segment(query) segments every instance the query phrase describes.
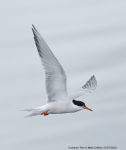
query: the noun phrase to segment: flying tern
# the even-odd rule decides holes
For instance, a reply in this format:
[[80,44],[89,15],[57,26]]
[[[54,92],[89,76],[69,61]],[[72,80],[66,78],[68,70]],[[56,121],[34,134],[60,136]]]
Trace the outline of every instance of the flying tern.
[[80,101],[78,101],[78,98],[84,95],[90,94],[91,93],[95,90],[97,86],[97,82],[95,76],[93,75],[86,83],[86,84],[77,91],[74,93],[70,95],[67,94],[66,82],[67,78],[65,73],[62,67],[59,62],[50,49],[42,37],[34,26],[35,25],[32,25],[32,29],[36,46],[42,63],[44,69],[45,75],[45,83],[47,98],[47,102],[45,105],[32,109],[25,109],[25,111],[29,111],[32,113],[26,117],[30,117],[39,115],[43,115],[45,116],[50,114],[54,114],[71,113],[86,109],[92,111],[91,109],[86,106],[84,102]]

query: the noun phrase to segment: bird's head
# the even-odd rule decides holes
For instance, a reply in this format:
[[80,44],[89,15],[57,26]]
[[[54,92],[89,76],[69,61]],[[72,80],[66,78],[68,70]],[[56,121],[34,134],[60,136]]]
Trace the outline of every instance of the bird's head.
[[73,104],[81,107],[84,109],[86,109],[92,111],[90,108],[86,107],[85,103],[81,101],[73,100],[73,102],[72,100]]

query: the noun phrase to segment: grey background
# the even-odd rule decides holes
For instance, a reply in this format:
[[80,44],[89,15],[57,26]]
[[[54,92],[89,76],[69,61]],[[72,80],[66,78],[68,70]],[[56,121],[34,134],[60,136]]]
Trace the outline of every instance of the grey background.
[[[126,147],[125,139],[126,139],[126,0],[39,0],[34,1],[28,0],[23,0],[19,1],[15,0],[7,0],[1,1],[0,8],[0,62],[0,147],[1,150],[38,150],[43,149],[50,150],[54,149],[67,150],[69,146],[115,146],[120,150],[124,150]],[[29,113],[18,111],[19,109],[34,108],[43,105],[46,103],[44,80],[44,74],[38,54],[37,50],[35,46],[31,29],[31,24],[34,24],[45,40],[63,67],[67,75],[68,94],[69,94],[77,90],[84,85],[89,78],[93,75],[95,75],[99,85],[93,94],[81,98],[93,112],[87,111],[86,110],[75,113],[58,115],[40,116],[29,118],[23,118]]]

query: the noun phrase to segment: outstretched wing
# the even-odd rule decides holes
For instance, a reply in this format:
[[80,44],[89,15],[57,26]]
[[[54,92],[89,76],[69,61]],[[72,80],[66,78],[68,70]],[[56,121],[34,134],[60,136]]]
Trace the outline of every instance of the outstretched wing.
[[95,76],[94,75],[88,80],[90,81],[87,81],[85,85],[80,89],[76,92],[68,96],[71,97],[69,98],[75,99],[80,97],[84,95],[90,94],[91,93],[95,90],[97,86],[97,82]]
[[62,100],[68,97],[67,93],[66,84],[66,76],[64,71],[62,67],[54,55],[51,51],[47,44],[46,44],[44,40],[38,32],[34,26],[33,25],[32,31],[33,31],[35,43],[38,50],[39,55],[41,59],[43,67],[44,67],[45,75],[45,82],[47,97],[47,102],[50,102],[58,100]]

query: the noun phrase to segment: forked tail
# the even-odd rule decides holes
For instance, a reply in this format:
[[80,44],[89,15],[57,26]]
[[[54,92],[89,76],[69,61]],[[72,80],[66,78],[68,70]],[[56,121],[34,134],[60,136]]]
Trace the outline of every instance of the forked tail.
[[33,114],[30,114],[27,116],[24,117],[26,118],[35,116],[40,115],[42,114],[35,113],[31,113]]
[[33,112],[27,116],[25,116],[25,118],[29,117],[38,116],[36,115],[41,115],[41,113],[33,111],[36,109],[24,109],[19,111],[26,111]]
[[24,110],[19,110],[22,111],[33,111],[35,109],[22,109]]

